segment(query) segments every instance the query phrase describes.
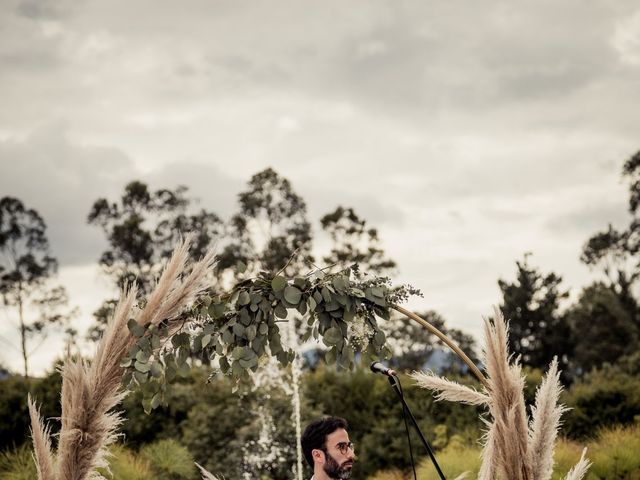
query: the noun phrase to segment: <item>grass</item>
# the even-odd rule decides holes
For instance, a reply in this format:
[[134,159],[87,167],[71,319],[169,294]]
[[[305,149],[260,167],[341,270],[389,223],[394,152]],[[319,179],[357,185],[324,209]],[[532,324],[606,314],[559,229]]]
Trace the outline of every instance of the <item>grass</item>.
[[152,465],[157,474],[156,478],[159,480],[167,480],[190,479],[195,478],[196,473],[196,469],[193,458],[186,448],[173,439],[161,440],[145,446],[140,450],[140,455],[148,460]]
[[35,464],[32,455],[32,451],[29,445],[25,445],[17,449],[5,451],[0,453],[0,477],[4,480],[32,480],[38,477]]
[[[640,425],[628,427],[614,427],[600,431],[595,438],[585,445],[566,439],[560,439],[557,444],[554,455],[555,464],[552,480],[561,480],[579,459],[583,448],[588,447],[587,455],[593,464],[589,470],[585,480],[640,480]],[[480,462],[480,446],[464,446],[455,445],[436,453],[437,460],[446,477],[452,479],[464,471],[469,471],[468,479],[477,478]],[[392,469],[376,473],[367,480],[404,480],[414,477],[409,473]],[[437,480],[439,476],[428,458],[421,461],[417,470],[417,475],[420,480]]]

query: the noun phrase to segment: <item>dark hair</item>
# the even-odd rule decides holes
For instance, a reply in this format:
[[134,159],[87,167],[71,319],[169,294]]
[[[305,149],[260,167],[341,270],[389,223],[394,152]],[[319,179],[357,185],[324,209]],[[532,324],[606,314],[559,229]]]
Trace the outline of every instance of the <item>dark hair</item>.
[[348,429],[348,423],[344,418],[332,416],[328,416],[308,424],[303,433],[301,439],[302,450],[307,463],[313,468],[312,450],[317,449],[324,450],[326,447],[326,437],[332,433],[339,429]]

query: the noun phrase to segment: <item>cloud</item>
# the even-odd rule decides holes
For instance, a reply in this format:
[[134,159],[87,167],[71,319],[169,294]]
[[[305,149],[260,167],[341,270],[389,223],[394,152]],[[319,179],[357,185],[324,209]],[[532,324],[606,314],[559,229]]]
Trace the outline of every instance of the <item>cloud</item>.
[[48,235],[53,253],[61,264],[74,264],[97,261],[105,243],[98,229],[87,225],[86,219],[92,204],[99,196],[111,195],[120,188],[127,177],[135,174],[136,169],[125,153],[118,149],[109,147],[79,145],[69,139],[62,124],[45,125],[36,130],[24,139],[10,139],[0,142],[0,190],[4,195],[17,197],[27,206],[36,210],[42,215],[48,227]]
[[628,213],[626,204],[623,198],[616,199],[610,198],[595,202],[587,201],[567,211],[563,208],[561,212],[552,216],[545,222],[545,226],[548,231],[558,235],[566,235],[573,236],[577,234],[583,236],[586,243],[588,237],[606,229],[609,224],[616,226],[617,228],[626,229],[631,219]]
[[225,173],[221,168],[214,165],[185,161],[170,163],[160,169],[149,174],[146,178],[150,183],[158,188],[174,188],[180,185],[188,187],[188,196],[194,200],[194,208],[201,208],[215,213],[223,219],[227,219],[238,210],[237,196],[249,179],[242,181]]

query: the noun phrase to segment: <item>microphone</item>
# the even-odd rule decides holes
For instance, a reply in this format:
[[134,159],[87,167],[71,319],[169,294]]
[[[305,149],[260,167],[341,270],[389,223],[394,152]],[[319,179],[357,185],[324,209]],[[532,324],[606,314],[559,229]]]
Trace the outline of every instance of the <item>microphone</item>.
[[393,376],[397,376],[396,372],[382,364],[382,363],[374,361],[370,366],[370,368],[373,373],[377,373],[382,374],[389,377]]

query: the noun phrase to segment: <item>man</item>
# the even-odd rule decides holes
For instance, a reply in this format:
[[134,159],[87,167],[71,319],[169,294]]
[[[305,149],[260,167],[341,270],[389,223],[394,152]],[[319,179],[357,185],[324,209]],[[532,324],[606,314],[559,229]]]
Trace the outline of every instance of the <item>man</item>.
[[306,460],[313,470],[313,476],[311,480],[345,480],[350,478],[355,457],[353,444],[349,439],[347,431],[348,425],[345,419],[338,417],[326,417],[309,424],[305,429],[301,438],[302,450]]

